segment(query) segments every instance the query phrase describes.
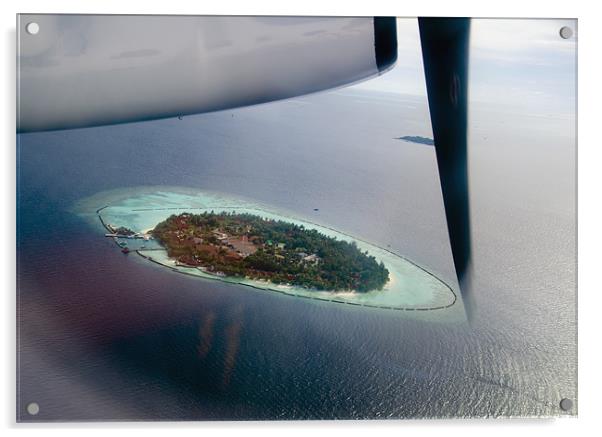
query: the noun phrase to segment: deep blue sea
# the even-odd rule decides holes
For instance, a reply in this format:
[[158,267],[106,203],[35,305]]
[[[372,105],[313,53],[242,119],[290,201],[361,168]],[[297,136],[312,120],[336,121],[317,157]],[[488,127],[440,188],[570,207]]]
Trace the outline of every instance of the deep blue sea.
[[[576,399],[576,363],[575,138],[573,117],[523,114],[513,109],[481,104],[471,105],[470,148],[472,219],[475,242],[474,317],[472,325],[407,318],[398,312],[313,302],[229,284],[187,277],[119,253],[114,244],[71,211],[76,201],[101,191],[149,185],[177,186],[228,193],[283,208],[400,253],[428,269],[456,288],[433,147],[393,139],[404,135],[432,137],[426,98],[349,89],[254,107],[161,121],[18,136],[18,365],[17,412],[19,420],[138,420],[407,418],[558,415],[560,398]],[[41,405],[38,416],[28,416],[25,407],[32,401]]]

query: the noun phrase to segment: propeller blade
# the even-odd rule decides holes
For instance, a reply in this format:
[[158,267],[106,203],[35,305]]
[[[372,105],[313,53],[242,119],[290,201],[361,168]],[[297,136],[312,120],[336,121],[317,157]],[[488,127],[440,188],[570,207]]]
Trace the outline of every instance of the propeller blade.
[[468,78],[470,18],[419,18],[419,26],[430,113],[442,192],[450,241],[456,273],[469,321],[472,313],[471,280],[471,249],[467,157],[467,116],[468,104],[467,100]]

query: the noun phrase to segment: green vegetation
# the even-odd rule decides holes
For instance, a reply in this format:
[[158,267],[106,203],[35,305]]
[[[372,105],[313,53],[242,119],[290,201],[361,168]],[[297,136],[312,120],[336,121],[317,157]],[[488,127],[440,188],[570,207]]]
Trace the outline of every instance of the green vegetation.
[[282,221],[268,220],[252,214],[220,213],[174,214],[156,226],[152,234],[167,250],[169,256],[186,265],[201,267],[212,274],[268,280],[272,282],[302,286],[310,289],[339,291],[348,290],[363,292],[382,288],[388,280],[389,273],[382,262],[378,264],[374,257],[360,250],[354,242],[350,243],[326,236],[313,229],[307,229],[303,226]]
[[128,228],[122,226],[115,229],[114,228],[114,233],[121,236],[130,236],[135,235],[135,232]]

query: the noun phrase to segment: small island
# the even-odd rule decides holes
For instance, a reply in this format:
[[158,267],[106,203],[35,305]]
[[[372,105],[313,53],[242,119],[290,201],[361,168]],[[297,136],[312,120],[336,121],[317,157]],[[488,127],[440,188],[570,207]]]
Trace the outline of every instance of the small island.
[[116,236],[125,237],[130,237],[136,235],[136,233],[132,230],[126,227],[121,226],[115,229],[114,228],[114,233]]
[[[306,219],[281,212],[268,205],[234,197],[224,193],[213,193],[182,187],[144,186],[103,192],[79,200],[73,210],[98,233],[102,230],[128,256],[120,257],[129,266],[137,262],[148,263],[148,269],[165,269],[167,282],[172,273],[198,279],[198,293],[218,290],[204,287],[210,281],[232,284],[226,288],[216,287],[225,293],[239,293],[233,287],[252,292],[268,292],[297,299],[307,299],[316,304],[345,304],[352,308],[370,308],[403,311],[404,317],[432,320],[430,313],[439,320],[461,321],[466,319],[461,306],[461,295],[456,295],[453,289],[432,273],[395,252],[393,240],[381,247],[351,234]],[[310,205],[310,209],[322,211],[323,205]],[[136,274],[144,274],[143,270],[136,270]],[[313,211],[312,216],[321,214]]]
[[356,244],[327,236],[314,229],[308,229],[303,226],[279,220],[265,219],[259,216],[246,213],[224,212],[216,213],[212,211],[199,214],[184,213],[171,216],[159,224],[150,232],[156,240],[166,248],[169,257],[186,266],[196,267],[216,276],[241,277],[297,286],[312,290],[365,292],[382,289],[389,279],[389,272],[382,262],[378,263],[374,257],[359,249]]
[[405,136],[396,138],[395,139],[421,144],[430,145],[434,145],[434,140],[431,138],[419,136]]

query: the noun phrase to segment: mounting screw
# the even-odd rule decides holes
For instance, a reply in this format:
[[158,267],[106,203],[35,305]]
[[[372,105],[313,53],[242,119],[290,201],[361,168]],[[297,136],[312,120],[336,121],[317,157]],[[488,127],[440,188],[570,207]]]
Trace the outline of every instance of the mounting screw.
[[37,415],[39,413],[40,409],[38,404],[34,402],[31,403],[29,403],[26,408],[27,408],[28,415],[29,414],[33,416]]
[[571,38],[573,34],[573,30],[569,27],[567,26],[565,26],[560,29],[559,33],[562,39],[567,39]]
[[31,35],[35,35],[39,33],[40,28],[37,22],[31,22],[26,25],[26,31]]
[[564,411],[568,411],[572,409],[573,405],[572,399],[564,398],[560,401],[560,408]]

